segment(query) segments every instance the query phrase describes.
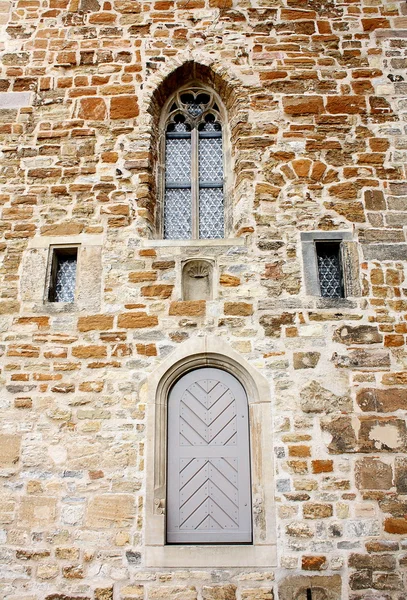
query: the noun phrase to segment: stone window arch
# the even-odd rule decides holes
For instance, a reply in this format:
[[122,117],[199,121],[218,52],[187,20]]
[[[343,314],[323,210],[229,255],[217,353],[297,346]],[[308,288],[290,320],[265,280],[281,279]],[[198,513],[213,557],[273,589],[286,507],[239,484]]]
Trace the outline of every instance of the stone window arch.
[[[244,360],[225,342],[219,338],[206,336],[188,341],[176,349],[148,378],[143,390],[146,407],[147,444],[146,451],[146,524],[145,531],[146,565],[150,567],[270,567],[276,565],[276,544],[274,494],[274,475],[272,453],[273,444],[271,412],[271,394],[269,382]],[[252,533],[252,543],[234,544],[230,542],[216,544],[210,541],[205,544],[167,544],[167,499],[168,396],[172,387],[184,375],[199,369],[219,369],[234,377],[244,389],[247,396],[250,447]]]
[[227,157],[229,153],[227,148],[228,132],[226,110],[218,94],[212,88],[200,83],[183,86],[170,96],[163,108],[160,121],[158,185],[159,203],[159,237],[166,239],[213,239],[225,237],[225,217],[227,190]]

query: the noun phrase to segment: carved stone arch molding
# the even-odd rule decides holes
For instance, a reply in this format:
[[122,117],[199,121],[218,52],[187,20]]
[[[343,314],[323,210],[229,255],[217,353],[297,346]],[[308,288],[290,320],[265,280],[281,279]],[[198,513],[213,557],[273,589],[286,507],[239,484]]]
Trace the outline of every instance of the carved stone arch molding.
[[[274,497],[273,438],[271,401],[272,395],[269,382],[225,342],[217,337],[201,337],[187,341],[180,346],[148,377],[145,388],[147,436],[146,461],[146,521],[145,534],[146,566],[155,567],[189,568],[198,567],[272,567],[276,565],[276,539]],[[243,386],[247,394],[249,409],[251,466],[253,514],[253,545],[166,545],[166,528],[165,511],[166,489],[167,423],[167,397],[172,386],[183,374],[201,367],[213,367],[224,370],[235,376]]]

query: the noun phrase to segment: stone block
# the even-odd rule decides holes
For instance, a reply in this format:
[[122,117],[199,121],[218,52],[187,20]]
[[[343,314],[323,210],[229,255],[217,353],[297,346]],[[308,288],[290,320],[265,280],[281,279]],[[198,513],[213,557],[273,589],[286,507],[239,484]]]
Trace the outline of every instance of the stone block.
[[286,114],[297,116],[297,115],[318,114],[322,113],[324,109],[323,101],[322,97],[318,96],[307,96],[287,96],[283,97],[283,107]]
[[402,388],[380,389],[366,388],[358,391],[357,393],[356,400],[359,407],[365,412],[394,412],[398,410],[407,410],[407,389]]
[[351,326],[349,325],[344,325],[334,331],[333,340],[334,341],[345,344],[370,344],[381,343],[383,339],[376,326],[362,325]]
[[162,586],[160,587],[151,587],[148,594],[149,600],[197,600],[198,597],[197,592],[195,587],[191,586]]
[[118,316],[118,327],[120,328],[131,329],[148,328],[156,326],[158,323],[158,319],[156,315],[150,316],[143,312],[128,312]]
[[134,499],[133,495],[117,494],[94,495],[89,501],[86,514],[86,523],[89,527],[102,528],[121,527],[130,526],[133,520],[135,513]]
[[342,583],[340,575],[333,575],[329,576],[323,575],[307,575],[297,575],[285,578],[280,581],[278,591],[278,596],[279,600],[307,600],[307,590],[312,590],[317,599],[320,598],[324,600],[343,600],[342,591]]
[[333,516],[333,508],[331,504],[325,503],[314,503],[310,502],[303,505],[303,515],[305,519],[324,519]]
[[302,558],[302,569],[310,571],[319,571],[327,568],[327,560],[325,556],[307,556],[305,554]]
[[242,589],[241,594],[241,600],[274,600],[274,596],[272,588],[249,588],[247,589]]
[[9,468],[13,467],[15,468],[20,458],[21,444],[21,435],[17,434],[0,434],[0,468]]
[[192,300],[190,301],[183,301],[171,302],[169,312],[169,316],[189,316],[194,317],[205,316],[206,308],[206,300]]
[[119,96],[112,96],[110,103],[110,118],[115,120],[122,119],[132,119],[138,116],[139,112],[137,97],[134,95],[130,96],[123,95]]
[[396,488],[398,493],[403,494],[407,494],[407,458],[403,457],[396,457],[395,462],[395,482]]
[[316,368],[317,365],[321,356],[319,352],[294,352],[293,357],[293,365],[295,370]]
[[249,303],[241,302],[225,302],[224,307],[224,315],[241,316],[249,316],[253,314],[253,305]]
[[78,318],[78,330],[84,332],[95,330],[107,330],[112,329],[113,325],[113,316],[107,315],[91,315],[93,316],[81,317]]
[[356,350],[350,351],[348,355],[338,355],[337,353],[333,353],[332,360],[337,368],[342,368],[360,369],[383,368],[390,367],[390,357],[388,352],[380,350],[371,350],[360,349]]
[[366,457],[357,461],[355,467],[355,474],[356,484],[359,489],[378,489],[389,490],[393,484],[393,474],[392,467],[378,459]]
[[202,589],[202,596],[203,600],[236,600],[236,586],[231,584],[226,585],[208,586],[204,586]]
[[57,500],[53,497],[37,496],[31,495],[33,496],[23,496],[21,499],[19,514],[19,521],[21,525],[34,527],[45,527],[52,524],[55,521]]
[[91,97],[86,98],[81,98],[80,100],[78,116],[86,120],[105,120],[107,115],[107,109],[105,100],[103,98]]
[[318,381],[313,380],[303,388],[300,393],[301,403],[301,409],[307,413],[321,413],[344,412],[352,411],[352,400],[347,396],[338,396],[322,386]]
[[376,244],[368,245],[362,244],[362,251],[365,260],[390,261],[407,261],[407,244],[395,244]]

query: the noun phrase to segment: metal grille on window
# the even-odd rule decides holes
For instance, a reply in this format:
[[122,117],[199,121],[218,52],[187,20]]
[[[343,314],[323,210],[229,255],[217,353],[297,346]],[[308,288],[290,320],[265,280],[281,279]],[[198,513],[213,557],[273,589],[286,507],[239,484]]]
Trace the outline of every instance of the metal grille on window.
[[344,296],[343,285],[342,269],[340,257],[340,243],[325,243],[321,242],[316,244],[318,271],[321,297],[339,298]]
[[166,159],[164,211],[164,234],[167,239],[187,239],[191,237],[191,225],[192,219],[191,208],[191,139],[190,126],[185,122],[185,118],[181,115],[176,115],[174,124],[170,124],[167,129],[165,150]]
[[208,115],[205,124],[201,125],[199,131],[199,238],[222,238],[224,234],[223,178],[223,165],[222,136],[220,124],[215,121],[213,115]]
[[70,303],[74,302],[77,262],[76,258],[58,258],[55,286],[55,302],[65,302]]

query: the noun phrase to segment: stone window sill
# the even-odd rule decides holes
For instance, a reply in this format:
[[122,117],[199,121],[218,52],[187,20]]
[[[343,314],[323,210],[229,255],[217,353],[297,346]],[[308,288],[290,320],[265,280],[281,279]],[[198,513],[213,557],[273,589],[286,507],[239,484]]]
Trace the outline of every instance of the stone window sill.
[[163,247],[201,247],[244,246],[246,242],[242,236],[241,238],[203,239],[174,240],[162,239],[159,240],[155,239],[143,239],[141,242],[142,247],[156,248]]

